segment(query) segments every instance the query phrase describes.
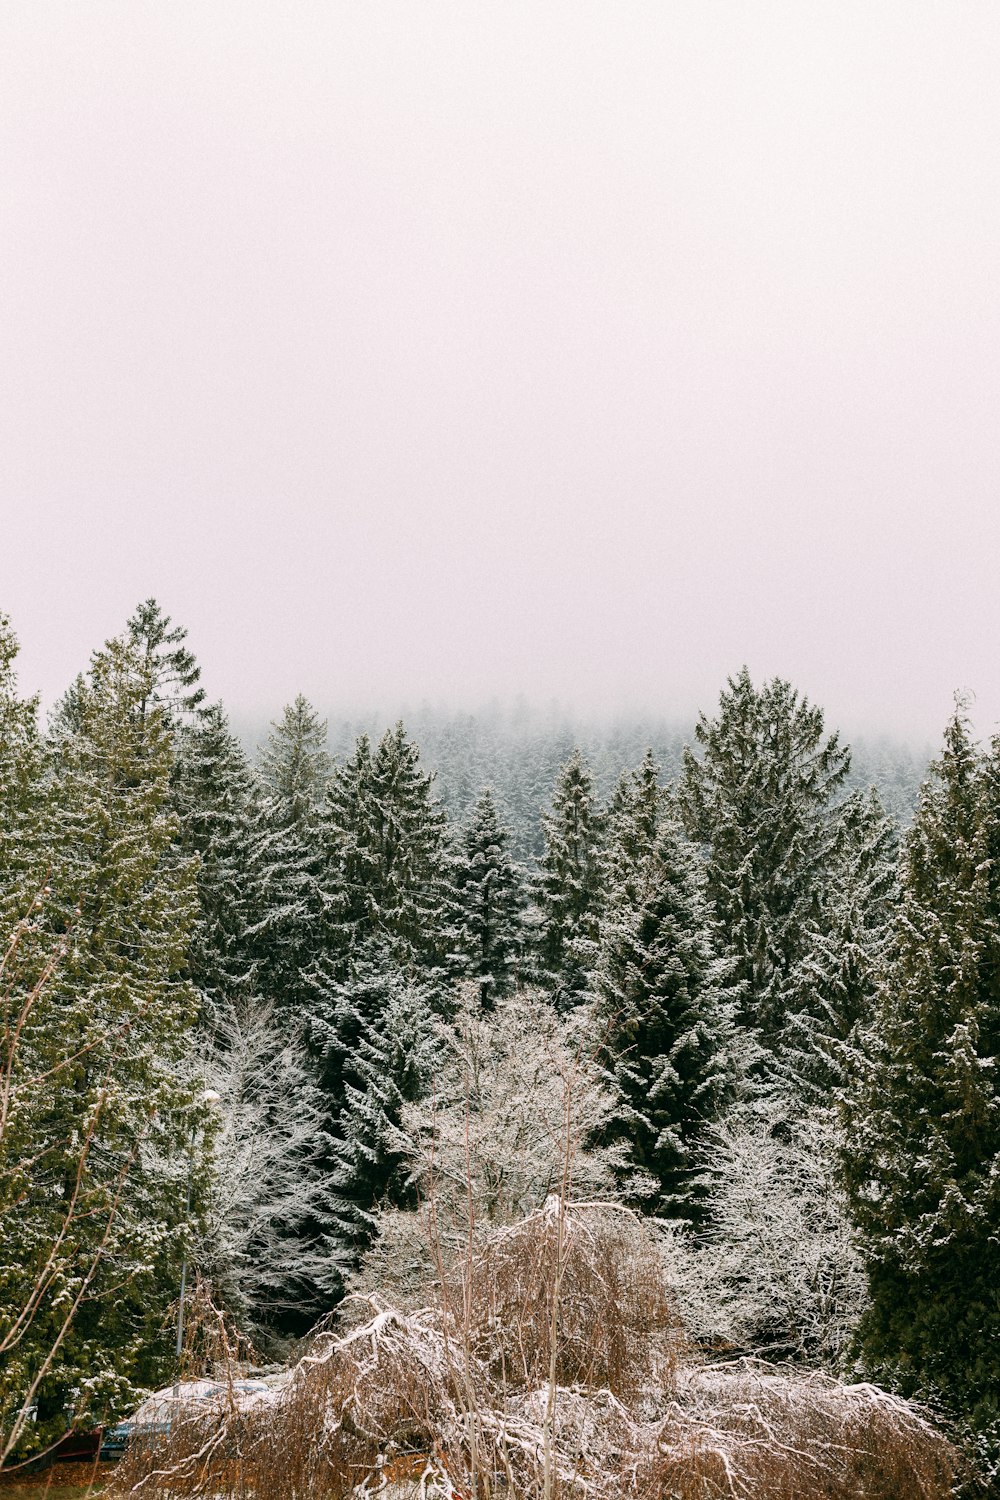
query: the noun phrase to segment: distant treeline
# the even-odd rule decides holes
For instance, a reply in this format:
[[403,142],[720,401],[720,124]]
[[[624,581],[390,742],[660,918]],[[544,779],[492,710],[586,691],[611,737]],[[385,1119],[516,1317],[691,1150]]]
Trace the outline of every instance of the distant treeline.
[[[377,713],[328,716],[328,746],[335,761],[348,758],[362,733],[375,741],[401,716],[410,737],[419,746],[423,765],[435,773],[435,790],[453,822],[466,818],[483,787],[490,786],[511,832],[513,853],[522,861],[540,857],[544,846],[542,817],[561,767],[578,748],[588,763],[598,797],[607,801],[623,771],[638,764],[647,750],[651,750],[665,780],[673,780],[681,770],[684,747],[694,742],[693,722],[643,716],[588,718],[555,711],[545,712],[523,702],[512,707],[490,705],[472,712],[453,711],[422,705],[392,717]],[[884,806],[902,829],[911,821],[931,756],[898,739],[885,735],[851,740],[851,765],[844,784],[845,793],[874,785]],[[233,715],[243,743],[252,754],[266,741],[270,726]]]

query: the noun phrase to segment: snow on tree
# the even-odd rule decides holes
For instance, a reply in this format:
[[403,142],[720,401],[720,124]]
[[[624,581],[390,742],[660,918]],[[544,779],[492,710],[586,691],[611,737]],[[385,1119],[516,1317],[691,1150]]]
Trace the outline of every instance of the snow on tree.
[[890,919],[895,896],[894,829],[873,793],[840,794],[850,763],[850,751],[824,732],[822,712],[778,678],[756,689],[744,668],[721,695],[719,716],[711,722],[702,714],[696,729],[702,755],[687,749],[677,803],[688,833],[704,850],[708,893],[715,906],[725,956],[731,961],[745,1061],[752,1087],[763,1095],[781,1093],[790,1112],[826,1095],[845,1074],[853,1025],[870,1010],[891,939]]
[[332,767],[327,745],[328,727],[305,697],[300,693],[291,704],[285,707],[281,718],[273,723],[268,737],[259,754],[259,770],[263,784],[273,803],[277,819],[287,828],[311,824],[319,808]]
[[327,884],[343,957],[362,950],[374,939],[385,942],[396,961],[432,970],[441,966],[444,950],[444,900],[447,876],[446,824],[444,811],[433,795],[433,776],[421,768],[419,753],[401,722],[386,732],[373,752],[366,736],[359,740],[353,757],[334,775],[324,807],[324,833],[327,855]]
[[836,835],[833,800],[849,769],[850,756],[835,734],[824,737],[824,714],[783,680],[775,679],[756,689],[745,667],[722,691],[717,719],[701,715],[695,730],[701,757],[688,748],[678,792],[680,810],[690,836],[705,848],[707,883],[733,963],[744,1023],[757,1029],[767,1045],[777,1048],[787,1017],[800,1003],[795,978],[806,955],[811,916],[819,899]]
[[213,1295],[261,1345],[273,1338],[275,1324],[309,1326],[336,1301],[340,1280],[330,1234],[338,1208],[330,1178],[327,1115],[304,1044],[277,1017],[273,1008],[255,997],[219,1004],[197,1062],[205,1083],[220,1096],[210,1133],[210,1170],[200,1202],[198,1234],[193,1247],[193,1261],[211,1284]]
[[18,696],[15,663],[19,644],[8,617],[0,612],[0,918],[9,929],[30,908],[40,887],[45,883],[46,856],[43,848],[44,800],[42,769],[43,750],[37,726],[38,698],[22,699]]
[[848,1082],[858,1065],[859,1030],[871,1018],[879,985],[891,960],[894,938],[894,919],[899,896],[898,869],[898,835],[895,823],[888,817],[874,788],[853,794],[836,809],[835,835],[821,895],[809,917],[805,951],[792,978],[791,992],[799,997],[788,1014],[779,1045],[781,1060],[775,1071],[784,1075],[793,1094],[821,1105]]
[[975,746],[961,702],[947,728],[942,753],[932,766],[905,844],[895,957],[858,1054],[860,1077],[847,1094],[846,1176],[870,1283],[872,1301],[862,1326],[861,1347],[871,1367],[888,1373],[906,1388],[937,1392],[1000,1443],[1000,1240],[1000,1076],[1000,739],[986,753]]
[[[52,1259],[44,1296],[3,1370],[7,1391],[28,1390],[44,1364],[37,1392],[38,1419],[33,1442],[64,1428],[70,1391],[75,1390],[77,1420],[93,1422],[129,1389],[130,1380],[147,1381],[162,1373],[155,1324],[174,1294],[192,1097],[185,1066],[196,1008],[194,991],[182,976],[194,913],[194,864],[174,851],[176,823],[169,806],[172,749],[162,707],[149,707],[150,677],[142,656],[128,641],[113,641],[97,654],[74,696],[74,729],[63,727],[49,749],[50,814],[43,823],[49,879],[30,920],[39,943],[59,957],[18,1040],[19,1073],[12,1085],[37,1126],[44,1119],[30,1171],[18,1191],[18,1259],[4,1267],[0,1299],[17,1302],[20,1283]],[[8,1009],[38,975],[6,975]],[[80,1295],[72,1323],[50,1358],[63,1310]],[[64,1233],[67,1203],[75,1206],[72,1233]]]
[[585,1016],[578,1010],[563,1019],[540,991],[498,998],[494,1011],[482,1011],[476,985],[466,984],[455,1021],[437,1023],[440,1058],[429,1091],[405,1107],[394,1139],[422,1207],[417,1211],[381,1208],[374,1218],[379,1235],[365,1257],[356,1285],[419,1301],[433,1275],[436,1255],[450,1263],[471,1235],[492,1226],[510,1223],[543,1206],[552,1193],[587,1201],[616,1199],[622,1182],[634,1197],[650,1192],[651,1184],[632,1168],[625,1143],[598,1144],[619,1105],[594,1054]]
[[197,717],[205,700],[205,690],[199,686],[200,669],[193,654],[184,644],[187,637],[187,628],[175,626],[153,597],[140,604],[126,625],[126,637],[136,649],[141,661],[143,674],[149,685],[148,695],[140,702],[140,713],[144,715],[153,707],[160,707],[169,726],[173,727]]
[[553,988],[557,1007],[564,1010],[580,1002],[587,990],[588,976],[596,959],[603,883],[602,850],[603,821],[598,807],[590,771],[577,750],[560,769],[550,811],[543,819],[545,847],[532,885],[538,978]]
[[457,846],[451,862],[448,910],[450,933],[449,968],[456,977],[477,982],[483,1008],[492,1009],[498,996],[509,994],[514,987],[523,940],[521,917],[524,901],[523,874],[509,853],[510,832],[501,821],[491,788],[484,788],[457,840]]
[[253,845],[263,818],[260,790],[244,751],[232,732],[221,704],[203,708],[196,723],[182,727],[176,738],[177,762],[173,778],[172,800],[179,817],[178,845],[186,854],[198,854],[198,915],[189,949],[188,972],[208,1005],[224,1005],[253,988],[256,974],[249,932],[261,914],[255,903]]
[[430,994],[418,979],[401,971],[384,948],[378,948],[357,966],[356,975],[339,987],[336,1031],[339,1059],[328,1058],[328,1066],[337,1064],[340,1104],[332,1153],[332,1181],[339,1195],[340,1215],[338,1233],[340,1264],[349,1265],[372,1236],[379,1206],[411,1204],[414,1197],[398,1135],[405,1107],[418,1099],[428,1086],[438,1052]]
[[320,809],[331,764],[326,747],[326,725],[300,694],[275,724],[260,754],[260,774],[264,793],[250,841],[249,904],[254,923],[247,931],[256,988],[294,1028],[308,1022],[317,1004],[316,990],[325,982],[314,972],[330,941],[330,903],[324,879],[324,856],[319,829]]
[[663,1223],[663,1251],[669,1282],[688,1330],[707,1348],[768,1358],[803,1360],[835,1369],[844,1367],[866,1299],[865,1276],[838,1167],[839,1130],[833,1109],[803,1110],[791,1124],[776,1110],[769,1115],[735,1110],[709,1129],[702,1145],[708,1187],[705,1224],[696,1235],[672,1223]]
[[622,1099],[620,1117],[611,1125],[611,1136],[628,1144],[632,1159],[654,1180],[655,1191],[642,1207],[657,1214],[699,1218],[705,1188],[698,1158],[698,1141],[734,1086],[731,1001],[723,985],[726,966],[716,955],[711,911],[704,894],[700,862],[676,822],[661,818],[658,833],[651,821],[652,847],[636,844],[633,858],[621,860],[621,882],[612,893],[602,924],[601,951],[596,973],[597,1005],[595,1020],[609,1068]]
[[604,862],[606,888],[620,900],[623,894],[629,901],[634,899],[633,882],[640,883],[653,852],[665,811],[666,793],[660,782],[660,769],[652,749],[648,749],[638,768],[624,771],[619,779],[607,811]]

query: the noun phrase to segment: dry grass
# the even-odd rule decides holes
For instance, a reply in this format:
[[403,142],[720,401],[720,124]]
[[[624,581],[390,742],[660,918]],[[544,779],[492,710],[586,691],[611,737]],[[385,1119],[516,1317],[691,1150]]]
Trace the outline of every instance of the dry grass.
[[340,1500],[363,1495],[442,1497],[454,1500],[793,1500],[941,1500],[952,1491],[956,1452],[919,1410],[877,1389],[745,1362],[705,1367],[688,1362],[660,1277],[655,1249],[640,1219],[605,1205],[564,1206],[555,1199],[519,1224],[486,1236],[447,1277],[437,1304],[408,1314],[369,1298],[366,1319],[341,1337],[323,1334],[270,1402],[246,1410],[225,1394],[216,1408],[175,1423],[167,1438],[134,1444],[116,1476],[115,1494],[145,1500],[203,1496],[226,1500]]

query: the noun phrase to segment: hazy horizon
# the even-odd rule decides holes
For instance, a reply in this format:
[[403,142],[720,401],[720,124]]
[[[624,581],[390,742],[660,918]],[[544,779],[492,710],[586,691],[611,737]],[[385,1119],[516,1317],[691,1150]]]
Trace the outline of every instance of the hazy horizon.
[[1000,369],[1000,9],[896,0],[838,6],[757,0],[718,9],[656,3],[302,4],[286,11],[256,0],[172,8],[147,0],[15,0],[0,13],[0,269],[3,275],[0,602],[21,638],[20,681],[51,702],[147,594],[187,628],[209,692],[238,719],[271,718],[300,690],[318,705],[557,700],[581,714],[639,712],[690,723],[745,662],[755,679],[786,676],[846,732],[937,743],[958,690],[972,690],[977,732],[1000,728],[997,610]]

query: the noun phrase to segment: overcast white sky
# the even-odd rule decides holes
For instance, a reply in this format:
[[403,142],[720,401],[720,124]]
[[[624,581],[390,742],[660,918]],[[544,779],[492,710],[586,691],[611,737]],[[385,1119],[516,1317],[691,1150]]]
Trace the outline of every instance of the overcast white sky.
[[241,712],[275,711],[300,688],[324,705],[438,698],[469,704],[493,693],[670,714],[712,704],[728,671],[788,675],[841,722],[938,737],[956,687],[975,689],[980,730],[1000,728],[998,449],[1000,445],[1000,5],[975,3],[660,0],[323,3],[6,0],[0,8],[0,600],[22,637],[22,684],[55,695],[148,593],[188,628],[210,692]]

